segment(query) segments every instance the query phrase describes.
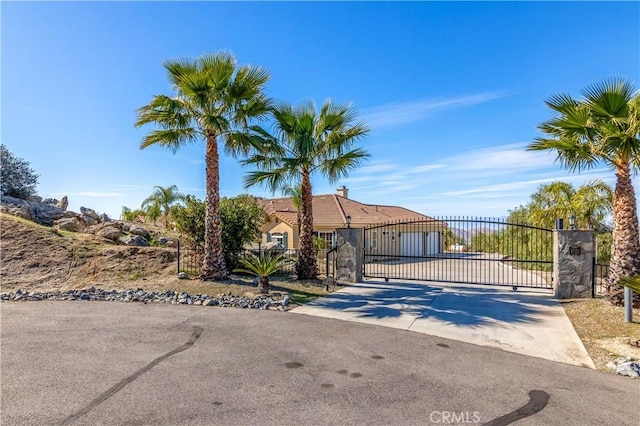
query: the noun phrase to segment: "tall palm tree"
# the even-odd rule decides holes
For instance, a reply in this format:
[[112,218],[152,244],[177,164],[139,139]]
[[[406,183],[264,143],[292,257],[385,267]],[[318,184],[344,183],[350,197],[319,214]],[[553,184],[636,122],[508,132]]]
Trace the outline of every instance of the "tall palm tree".
[[185,199],[185,195],[179,192],[176,185],[173,185],[169,187],[154,186],[154,191],[149,197],[142,202],[142,210],[152,206],[156,207],[162,211],[162,216],[165,227],[167,226],[168,218],[171,207],[177,204]]
[[557,160],[571,171],[581,170],[604,164],[615,170],[617,180],[614,193],[612,254],[608,282],[609,295],[619,294],[620,286],[618,282],[620,278],[640,273],[640,242],[635,192],[630,175],[640,169],[640,94],[630,81],[622,79],[611,79],[588,87],[582,91],[583,99],[577,100],[566,94],[554,95],[546,101],[547,106],[557,113],[554,117],[540,125],[539,129],[548,136],[536,138],[529,146],[529,150],[554,150],[557,154]]
[[368,129],[363,122],[354,123],[358,113],[354,108],[333,103],[328,99],[318,112],[314,103],[310,101],[293,107],[285,103],[279,103],[271,109],[274,120],[274,136],[260,128],[254,127],[250,138],[254,152],[244,160],[242,164],[255,166],[258,170],[248,174],[245,180],[246,187],[258,184],[265,184],[274,192],[293,182],[300,182],[301,188],[299,255],[296,265],[297,279],[315,279],[318,273],[316,254],[313,245],[313,223],[311,174],[318,173],[327,178],[333,184],[369,156],[362,148],[352,148],[353,144],[368,134]]
[[585,226],[589,229],[601,228],[605,220],[613,209],[613,192],[610,186],[601,180],[597,180],[586,183],[586,185],[579,187],[571,201],[572,209],[577,216],[578,222],[581,226]]
[[222,139],[226,152],[234,156],[243,153],[243,146],[229,142],[232,134],[244,131],[252,119],[265,116],[270,101],[264,94],[264,86],[269,78],[268,72],[261,67],[251,66],[238,67],[235,58],[229,53],[222,52],[205,55],[197,59],[168,60],[163,64],[167,71],[175,92],[173,96],[155,95],[150,103],[138,109],[136,127],[151,124],[157,126],[142,140],[141,149],[157,144],[175,151],[185,145],[199,141],[205,140],[206,209],[205,228],[205,252],[201,274],[201,279],[225,279],[228,275],[222,251],[221,234],[219,184],[219,159],[218,138]]

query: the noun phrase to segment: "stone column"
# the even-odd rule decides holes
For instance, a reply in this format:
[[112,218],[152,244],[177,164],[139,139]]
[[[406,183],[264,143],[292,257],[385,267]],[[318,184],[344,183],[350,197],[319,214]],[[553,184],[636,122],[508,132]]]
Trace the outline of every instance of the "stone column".
[[336,280],[351,283],[361,282],[363,277],[363,230],[356,228],[342,228],[336,230],[337,239],[336,262]]
[[554,230],[554,250],[553,277],[555,297],[562,299],[573,298],[586,298],[591,297],[591,292],[593,275],[594,235],[592,231],[570,230]]

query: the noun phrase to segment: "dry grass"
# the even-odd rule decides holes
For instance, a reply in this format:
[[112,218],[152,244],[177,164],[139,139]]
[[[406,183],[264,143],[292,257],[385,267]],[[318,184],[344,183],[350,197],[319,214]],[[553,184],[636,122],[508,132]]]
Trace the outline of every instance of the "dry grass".
[[577,333],[598,370],[607,371],[606,364],[620,356],[630,356],[636,359],[640,359],[640,347],[634,345],[640,343],[640,309],[633,309],[633,316],[634,322],[628,323],[624,321],[624,308],[611,305],[608,301],[602,298],[580,299],[561,301],[563,306]]

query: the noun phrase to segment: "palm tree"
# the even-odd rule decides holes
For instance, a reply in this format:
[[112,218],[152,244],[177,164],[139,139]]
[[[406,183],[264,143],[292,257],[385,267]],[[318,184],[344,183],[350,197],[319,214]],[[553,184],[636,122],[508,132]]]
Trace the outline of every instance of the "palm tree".
[[291,186],[287,186],[282,189],[282,193],[286,196],[291,198],[292,204],[295,209],[297,213],[297,221],[298,231],[301,227],[301,217],[302,195],[302,187],[300,183]]
[[258,170],[248,174],[245,180],[245,187],[264,183],[274,192],[295,181],[300,182],[301,190],[299,253],[296,269],[298,279],[316,279],[318,272],[316,255],[313,243],[313,223],[311,175],[317,172],[327,178],[333,184],[369,156],[362,148],[352,148],[353,144],[367,134],[368,130],[363,122],[353,123],[357,115],[356,110],[349,106],[338,105],[327,100],[318,113],[313,102],[306,102],[294,108],[286,103],[278,103],[271,110],[274,119],[275,137],[259,127],[254,127],[250,140],[254,151],[242,164],[256,166]]
[[603,228],[603,223],[613,209],[613,192],[610,186],[605,183],[601,180],[597,180],[586,183],[586,185],[579,187],[571,201],[572,209],[577,214],[578,223],[592,230],[599,228]]
[[222,138],[226,152],[234,156],[243,153],[243,146],[231,143],[231,133],[242,133],[251,119],[263,117],[266,113],[270,102],[263,92],[265,84],[269,78],[268,72],[262,68],[253,66],[237,67],[235,58],[229,53],[222,52],[205,55],[197,59],[170,60],[163,63],[175,92],[173,96],[155,95],[150,103],[138,109],[136,127],[154,123],[157,128],[149,133],[141,142],[141,150],[156,144],[176,151],[184,145],[205,140],[206,209],[205,228],[205,252],[201,274],[201,279],[225,279],[228,275],[222,250],[221,235],[219,184],[219,160],[218,139]]
[[154,186],[155,189],[151,195],[142,202],[141,209],[146,209],[152,206],[162,212],[162,216],[165,228],[168,224],[168,218],[170,213],[171,207],[177,204],[185,199],[185,195],[179,192],[176,185],[173,185],[169,187]]
[[274,255],[270,252],[267,252],[264,256],[260,257],[253,254],[246,255],[247,257],[239,259],[239,263],[244,267],[235,269],[234,272],[241,272],[253,274],[259,278],[259,284],[258,286],[260,293],[267,294],[269,293],[269,276],[275,273],[290,260],[282,254]]
[[609,165],[616,173],[616,183],[614,195],[613,221],[614,223],[610,272],[607,285],[610,296],[619,293],[620,287],[618,281],[623,277],[640,273],[640,242],[635,194],[631,174],[640,168],[640,96],[631,82],[623,79],[611,79],[586,88],[582,93],[585,98],[577,100],[566,94],[552,96],[545,102],[557,115],[543,123],[538,128],[548,136],[536,138],[529,146],[529,150],[554,150],[557,154],[557,160],[571,171],[579,171],[602,164]]

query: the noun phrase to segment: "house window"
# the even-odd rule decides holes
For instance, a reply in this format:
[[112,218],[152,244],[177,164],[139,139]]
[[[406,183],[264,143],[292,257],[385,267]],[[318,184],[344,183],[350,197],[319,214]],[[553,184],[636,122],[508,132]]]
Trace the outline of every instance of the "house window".
[[332,248],[334,247],[335,237],[333,232],[318,232],[318,238],[322,239],[322,240],[326,241],[326,247],[328,248]]
[[283,234],[281,233],[272,233],[271,236],[271,242],[276,242],[280,244],[281,246],[283,243]]
[[376,250],[377,248],[377,242],[378,235],[377,231],[372,231],[371,236],[371,248],[372,250]]

